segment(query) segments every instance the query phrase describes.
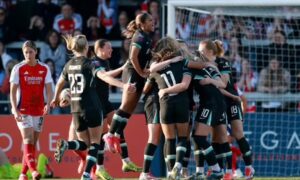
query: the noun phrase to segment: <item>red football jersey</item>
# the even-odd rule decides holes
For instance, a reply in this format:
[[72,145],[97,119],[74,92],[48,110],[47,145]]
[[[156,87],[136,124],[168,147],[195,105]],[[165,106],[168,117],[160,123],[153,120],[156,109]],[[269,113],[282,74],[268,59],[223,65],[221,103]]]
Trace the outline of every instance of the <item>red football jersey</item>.
[[73,19],[61,19],[58,23],[59,29],[62,34],[72,34],[74,32],[75,28],[75,23]]
[[44,101],[44,92],[45,84],[51,83],[53,82],[50,71],[47,65],[43,63],[39,62],[34,66],[29,65],[24,61],[14,66],[10,78],[10,83],[18,84],[19,86],[17,94],[18,98],[18,108],[21,114],[23,114],[35,116],[39,116],[43,115]]

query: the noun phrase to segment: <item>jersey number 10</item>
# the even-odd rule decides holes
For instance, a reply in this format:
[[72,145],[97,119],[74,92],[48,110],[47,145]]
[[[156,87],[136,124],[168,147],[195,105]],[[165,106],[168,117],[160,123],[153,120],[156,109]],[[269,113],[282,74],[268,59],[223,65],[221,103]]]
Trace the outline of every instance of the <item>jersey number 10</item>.
[[68,76],[70,84],[71,94],[81,94],[83,92],[84,86],[84,78],[82,74],[68,74]]

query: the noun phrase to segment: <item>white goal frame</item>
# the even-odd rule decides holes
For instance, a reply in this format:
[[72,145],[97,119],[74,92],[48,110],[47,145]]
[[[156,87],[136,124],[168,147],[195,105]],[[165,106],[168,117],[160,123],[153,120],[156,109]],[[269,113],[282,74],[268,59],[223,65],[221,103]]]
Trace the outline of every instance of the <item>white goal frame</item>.
[[242,7],[242,6],[246,7],[253,6],[299,6],[300,4],[300,0],[168,0],[167,5],[167,35],[173,37],[175,37],[176,26],[175,17],[176,16],[175,12],[175,8],[181,6],[191,7],[204,6],[221,7],[232,6],[230,7],[238,6]]

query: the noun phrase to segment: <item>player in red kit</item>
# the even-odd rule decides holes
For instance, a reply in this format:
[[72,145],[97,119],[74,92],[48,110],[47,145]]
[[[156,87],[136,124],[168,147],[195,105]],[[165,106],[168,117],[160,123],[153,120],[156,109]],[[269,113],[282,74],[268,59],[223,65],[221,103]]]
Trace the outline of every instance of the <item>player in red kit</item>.
[[[27,180],[26,172],[27,172],[29,168],[32,174],[33,180],[37,180],[41,178],[41,174],[36,170],[35,155],[35,146],[42,128],[44,118],[43,116],[49,112],[50,106],[50,102],[52,98],[52,89],[51,87],[52,79],[50,71],[47,65],[36,60],[37,50],[36,45],[31,41],[27,41],[23,44],[22,49],[25,60],[14,66],[10,78],[11,88],[10,100],[12,108],[12,113],[16,121],[22,137],[24,145],[23,154],[23,164],[21,173],[18,180]],[[44,95],[44,88],[46,88],[47,96],[45,99]]]

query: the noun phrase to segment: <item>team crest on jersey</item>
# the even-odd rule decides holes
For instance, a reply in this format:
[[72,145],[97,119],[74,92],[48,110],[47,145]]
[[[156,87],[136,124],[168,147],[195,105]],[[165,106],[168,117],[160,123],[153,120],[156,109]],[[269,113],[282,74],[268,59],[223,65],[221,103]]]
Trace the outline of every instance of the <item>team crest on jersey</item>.
[[39,71],[39,74],[43,74],[45,72],[43,71]]
[[29,74],[28,71],[25,71],[24,75],[28,75]]
[[92,63],[96,66],[100,66],[100,62],[96,60],[95,59]]
[[139,34],[138,37],[138,41],[143,41],[144,40],[144,36],[141,34]]

